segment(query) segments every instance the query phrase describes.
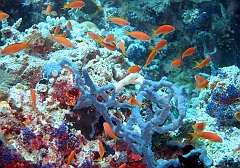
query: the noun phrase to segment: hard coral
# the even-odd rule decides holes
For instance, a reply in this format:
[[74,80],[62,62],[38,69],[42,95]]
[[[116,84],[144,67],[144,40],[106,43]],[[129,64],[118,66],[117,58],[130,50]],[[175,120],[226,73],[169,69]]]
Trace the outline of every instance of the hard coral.
[[[74,105],[76,101],[80,94],[75,88],[73,80],[74,76],[71,71],[70,68],[66,67],[64,67],[60,74],[59,70],[60,71],[59,69],[51,71],[53,77],[52,84],[51,84],[48,86],[53,88],[49,89],[49,95],[50,95],[48,103],[49,105],[54,104],[58,104],[58,103],[65,108],[66,108],[67,105]],[[49,75],[51,75],[50,72]]]
[[36,135],[29,129],[31,128],[26,127],[22,129],[22,134],[24,143],[26,143],[30,144],[30,141],[34,138],[36,138]]
[[1,139],[0,141],[0,167],[6,167],[4,168],[11,167],[28,167],[30,166],[30,162],[24,160],[21,156],[13,146],[6,146],[6,145]]
[[234,114],[238,105],[240,101],[239,97],[240,93],[240,89],[238,88],[239,84],[238,80],[239,76],[239,70],[238,68],[234,66],[235,67],[226,67],[221,69],[214,72],[213,73],[210,80],[210,89],[211,95],[206,106],[206,110],[208,114],[212,116],[217,118],[217,120],[218,124],[223,125],[230,125],[237,121],[234,118]]
[[80,143],[80,141],[79,137],[75,135],[75,134],[71,132],[70,128],[67,127],[68,124],[65,122],[63,122],[58,129],[54,130],[51,135],[53,136],[51,137],[55,139],[55,143],[57,147],[57,150],[66,154],[68,154],[73,150],[78,147],[79,147]]
[[66,95],[65,94],[68,90],[68,86],[67,88],[68,83],[69,82],[65,81],[61,80],[63,81],[55,81],[53,86],[53,90],[55,90],[50,94],[53,99],[55,99],[61,103],[59,104],[65,104],[66,99]]

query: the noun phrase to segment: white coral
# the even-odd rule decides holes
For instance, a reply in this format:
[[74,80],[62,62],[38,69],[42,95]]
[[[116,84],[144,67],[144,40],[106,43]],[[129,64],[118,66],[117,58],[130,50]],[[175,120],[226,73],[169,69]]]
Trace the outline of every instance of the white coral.
[[123,79],[116,83],[114,83],[115,90],[116,92],[120,92],[123,91],[124,87],[127,85],[132,84],[136,85],[137,84],[142,85],[144,78],[144,77],[137,73],[132,73],[128,75]]

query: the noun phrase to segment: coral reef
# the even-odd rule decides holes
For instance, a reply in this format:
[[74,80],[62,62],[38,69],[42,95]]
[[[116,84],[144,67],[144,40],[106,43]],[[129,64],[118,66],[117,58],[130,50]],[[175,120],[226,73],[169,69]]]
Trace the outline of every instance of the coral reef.
[[[177,0],[127,1],[113,0],[84,0],[85,7],[63,8],[66,3],[70,4],[76,2],[63,0],[55,1],[25,0],[2,0],[0,4],[1,10],[9,16],[6,20],[0,17],[0,67],[0,167],[123,167],[212,167],[233,167],[239,165],[239,111],[240,107],[239,102],[240,89],[239,80],[240,51],[238,38],[240,33],[239,24],[240,3],[234,0],[221,2],[206,0],[191,0],[183,1]],[[164,39],[167,43],[157,53],[149,64],[145,66],[146,60],[150,60],[149,55],[159,41]],[[195,126],[205,122],[204,133],[209,132],[220,137],[221,142],[216,143],[214,139],[202,135],[200,128]],[[210,62],[210,66],[206,65],[199,67],[195,67],[195,62],[202,62],[206,57]],[[195,53],[187,56],[183,53],[189,48],[195,48]],[[182,64],[177,67],[173,66],[172,61],[176,58],[180,59]],[[139,67],[139,72],[130,74],[129,69],[133,66]],[[144,41],[141,36],[144,32],[151,40]],[[203,87],[198,87],[203,78],[208,83]],[[120,23],[123,18],[128,22],[127,27]],[[170,30],[159,30],[170,26],[174,28]],[[116,17],[117,21],[113,22],[111,17]],[[110,127],[105,127],[107,122]],[[200,137],[195,138],[195,134]]]
[[239,83],[239,69],[235,66],[230,66],[232,67],[222,68],[216,71],[214,71],[210,79],[210,98],[204,98],[209,100],[208,101],[206,108],[206,112],[213,116],[217,118],[217,122],[221,125],[231,125],[235,122],[239,122],[234,118],[234,114],[236,110],[236,108],[239,104],[239,100],[240,90],[238,89]]

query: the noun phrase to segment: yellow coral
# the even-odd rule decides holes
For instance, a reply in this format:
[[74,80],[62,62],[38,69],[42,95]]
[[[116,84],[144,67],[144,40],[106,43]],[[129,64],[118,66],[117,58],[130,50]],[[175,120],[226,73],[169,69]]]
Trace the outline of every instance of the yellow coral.
[[1,101],[0,104],[0,112],[4,114],[8,113],[8,111],[9,113],[11,109],[9,105],[6,101]]

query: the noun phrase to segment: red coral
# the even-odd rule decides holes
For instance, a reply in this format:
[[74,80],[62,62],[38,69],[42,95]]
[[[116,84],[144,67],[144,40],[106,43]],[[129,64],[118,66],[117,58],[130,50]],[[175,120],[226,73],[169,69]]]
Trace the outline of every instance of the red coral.
[[129,147],[126,142],[122,141],[118,141],[116,144],[116,151],[120,151],[121,152],[125,151],[130,150]]
[[143,162],[139,161],[137,162],[133,162],[127,163],[128,167],[134,168],[132,167],[137,168],[147,168],[147,165],[142,163]]
[[33,75],[29,77],[30,79],[29,78],[31,86],[33,88],[35,88],[37,83],[42,79],[42,73],[40,72],[35,72],[37,73],[33,73]]
[[55,80],[53,88],[53,90],[50,95],[51,95],[52,98],[55,99],[61,103],[59,104],[64,104],[65,106],[66,96],[67,95],[65,95],[68,90],[68,82],[66,81],[61,80],[59,81]]
[[128,162],[132,162],[141,161],[142,159],[142,157],[140,155],[136,154],[135,155],[132,151],[128,150],[127,154],[128,158],[127,156],[128,160]]
[[35,137],[33,141],[32,139],[32,145],[30,146],[33,146],[35,150],[40,150],[42,148],[48,149],[49,145],[45,142],[43,141],[41,137],[37,136],[36,139]]

